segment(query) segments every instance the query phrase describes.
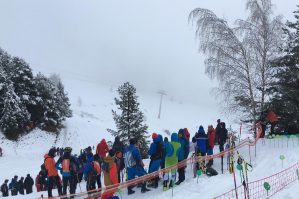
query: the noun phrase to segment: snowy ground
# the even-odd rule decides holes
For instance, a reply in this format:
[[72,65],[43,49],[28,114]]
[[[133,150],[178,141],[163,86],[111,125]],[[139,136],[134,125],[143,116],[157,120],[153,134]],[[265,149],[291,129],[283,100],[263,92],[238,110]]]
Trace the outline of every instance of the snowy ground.
[[[51,146],[62,147],[69,146],[73,147],[75,153],[79,153],[79,149],[95,145],[103,138],[113,141],[112,136],[106,132],[106,128],[114,128],[114,123],[112,118],[111,109],[114,108],[113,101],[114,97],[117,97],[116,87],[100,86],[94,83],[78,80],[75,81],[69,78],[63,78],[72,103],[72,108],[74,111],[74,116],[65,122],[66,127],[61,133],[59,137],[37,130],[21,138],[18,143],[9,141],[3,138],[2,134],[0,134],[0,144],[4,151],[4,157],[0,158],[0,180],[1,184],[5,179],[11,179],[14,175],[25,176],[29,173],[34,178],[35,178],[43,161],[43,155],[48,151]],[[192,136],[201,124],[206,128],[210,124],[215,124],[216,119],[225,117],[218,114],[208,105],[203,105],[181,101],[170,96],[166,96],[163,102],[162,118],[157,120],[159,101],[159,96],[155,93],[145,93],[136,91],[140,97],[139,100],[142,111],[144,111],[146,117],[150,132],[154,131],[166,136],[165,130],[172,132],[184,127],[188,127]],[[274,141],[267,140],[264,147],[260,141],[257,148],[258,154],[254,159],[254,150],[251,148],[252,163],[254,167],[253,172],[249,174],[249,181],[253,181],[276,173],[283,169],[279,157],[282,154],[286,156],[284,163],[285,168],[299,161],[298,148],[298,140],[289,140],[288,147],[286,138],[282,147],[282,140],[278,148],[278,141],[276,141],[274,146]],[[189,199],[198,198],[211,198],[227,191],[233,188],[233,176],[226,171],[225,174],[214,177],[201,176],[197,185],[197,179],[192,179],[191,167],[187,167],[187,181],[174,189],[174,198],[182,198],[188,196]],[[143,195],[135,188],[138,192],[133,196],[128,197],[123,189],[123,198],[145,198],[150,196],[152,198],[171,198],[171,191],[162,192],[162,186],[159,189]],[[35,193],[28,196],[19,196],[14,198],[38,198],[42,193]],[[249,162],[248,152],[248,148],[244,148],[239,151]],[[220,160],[215,160],[215,169],[220,173]],[[286,193],[281,197],[295,198],[296,194],[293,196]],[[239,182],[239,177],[237,174],[237,182]],[[217,145],[214,152],[217,153]],[[83,191],[85,186],[81,185]]]
[[272,198],[275,199],[283,199],[298,198],[299,188],[299,178],[298,181],[296,181],[289,186],[285,189],[278,193]]

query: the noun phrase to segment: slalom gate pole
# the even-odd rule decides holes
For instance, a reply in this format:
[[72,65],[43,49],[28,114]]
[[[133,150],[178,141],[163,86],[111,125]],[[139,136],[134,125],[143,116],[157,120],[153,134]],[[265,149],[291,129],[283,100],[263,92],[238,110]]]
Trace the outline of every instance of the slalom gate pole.
[[250,163],[251,165],[251,148],[249,144],[249,153]]
[[221,165],[222,175],[224,173],[223,170],[223,156],[221,156]]
[[238,193],[237,189],[236,178],[234,164],[234,151],[232,151],[232,163],[231,161],[232,165],[232,170],[234,179],[234,183],[235,189],[236,199],[238,199]]

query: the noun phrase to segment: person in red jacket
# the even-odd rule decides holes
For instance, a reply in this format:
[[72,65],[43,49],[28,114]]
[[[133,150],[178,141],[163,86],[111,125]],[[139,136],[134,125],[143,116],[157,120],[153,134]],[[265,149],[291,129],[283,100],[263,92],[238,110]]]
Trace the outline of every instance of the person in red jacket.
[[[115,151],[111,149],[109,152],[108,156],[104,158],[104,164],[108,165],[106,167],[106,171],[105,169],[103,170],[104,176],[104,183],[106,187],[113,185],[118,184],[118,179],[117,168],[116,164],[114,160]],[[109,191],[109,188],[102,194],[101,199],[106,199],[113,196],[113,195],[116,191],[116,189],[114,188],[110,189]]]
[[45,169],[46,167],[48,178],[48,197],[52,197],[52,193],[53,185],[56,184],[58,189],[58,194],[61,195],[62,195],[62,186],[60,180],[60,178],[58,174],[58,170],[55,167],[56,162],[55,161],[54,157],[55,157],[56,150],[55,148],[51,148],[48,154],[45,154],[44,159]]
[[[216,130],[213,127],[213,125],[209,125],[208,128],[208,139],[207,154],[209,155],[213,155],[213,150],[215,143]],[[213,159],[212,159],[210,160],[209,160],[206,166],[209,167],[211,167],[213,164]]]
[[107,153],[108,153],[109,149],[108,145],[107,144],[105,139],[100,140],[102,141],[97,145],[96,153],[100,158],[102,160],[105,158]]

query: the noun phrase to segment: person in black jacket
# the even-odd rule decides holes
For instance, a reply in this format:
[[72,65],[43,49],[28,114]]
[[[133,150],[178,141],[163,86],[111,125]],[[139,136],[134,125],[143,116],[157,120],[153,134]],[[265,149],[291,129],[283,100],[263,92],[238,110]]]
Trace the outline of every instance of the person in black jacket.
[[24,195],[24,177],[20,177],[22,178],[18,181],[18,190],[21,195]]
[[1,190],[3,198],[4,197],[8,197],[9,196],[9,192],[8,185],[7,185],[9,181],[7,178],[1,186]]
[[26,194],[29,194],[33,192],[33,189],[34,181],[31,177],[30,174],[27,174],[27,178],[26,176],[24,183],[24,187],[26,191]]
[[[224,151],[224,144],[226,143],[228,135],[228,132],[226,128],[226,124],[223,122],[220,123],[220,128],[218,134],[218,140],[220,152]],[[216,131],[217,133],[217,128]]]

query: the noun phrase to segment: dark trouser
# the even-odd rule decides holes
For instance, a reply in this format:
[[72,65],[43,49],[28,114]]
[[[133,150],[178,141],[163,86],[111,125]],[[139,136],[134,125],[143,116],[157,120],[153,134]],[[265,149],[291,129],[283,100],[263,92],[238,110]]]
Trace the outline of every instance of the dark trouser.
[[32,189],[33,188],[29,188],[27,189],[26,190],[26,194],[31,194],[33,192]]
[[117,175],[118,173],[118,183],[122,182],[121,181],[121,172],[118,168]]
[[[96,176],[90,174],[88,177],[87,181],[86,186],[87,191],[95,190],[96,188]],[[91,194],[91,192],[88,193]]]
[[64,177],[63,178],[63,195],[66,195],[67,193],[67,187],[69,184],[70,190],[70,194],[74,194],[75,193],[74,184],[74,176],[70,175],[72,176]]
[[20,189],[19,192],[21,195],[24,195],[24,189]]
[[96,180],[98,188],[99,190],[101,187],[101,175],[100,174],[96,176]]
[[[185,166],[182,167],[178,169],[179,178],[179,182],[183,182],[185,179]],[[181,162],[180,160],[179,162]]]
[[162,159],[161,162],[161,169],[164,169],[165,167],[165,159]]
[[260,138],[264,138],[265,137],[266,125],[265,124],[261,124],[262,128],[262,132],[260,136]]
[[[207,155],[209,156],[213,155],[213,148],[209,148],[207,151]],[[213,165],[213,159],[210,159],[208,162],[207,167],[209,167]]]
[[59,176],[50,176],[52,177],[48,177],[48,197],[52,197],[52,193],[53,185],[55,184],[57,187],[59,196],[60,195],[62,195],[62,187],[60,181]]
[[12,189],[11,191],[11,195],[14,196],[18,195],[18,190],[16,189]]
[[219,148],[220,152],[224,151],[224,143],[220,142],[219,144]]
[[[138,177],[145,175],[146,173],[143,167],[139,166],[136,166],[132,168],[127,168],[128,174],[128,180],[131,180],[135,178],[135,176],[139,176]],[[146,184],[145,181],[142,185],[142,189],[140,190],[145,190],[146,188]],[[133,186],[129,186],[128,188],[128,192],[132,191]]]

